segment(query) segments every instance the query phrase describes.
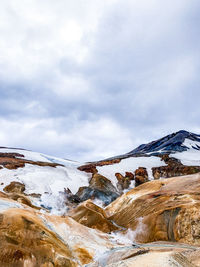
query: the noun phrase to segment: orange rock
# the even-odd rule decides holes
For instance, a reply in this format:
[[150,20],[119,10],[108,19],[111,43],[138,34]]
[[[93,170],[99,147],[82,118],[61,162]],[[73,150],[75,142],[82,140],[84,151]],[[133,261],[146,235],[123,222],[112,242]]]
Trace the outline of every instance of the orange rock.
[[[24,155],[19,156],[21,155],[17,153],[0,153],[0,165],[8,169],[13,169],[22,168],[26,165],[24,164],[28,164],[40,166],[48,166],[50,167],[63,166],[63,165],[55,163],[47,162],[43,162],[37,161],[27,160],[23,158],[16,158],[16,156],[21,157]],[[2,168],[1,166],[0,170]]]
[[[42,220],[37,217],[33,212],[24,210],[16,209],[9,209],[0,214],[0,260],[1,266],[24,266],[25,262],[29,263],[28,267],[29,266],[41,266],[44,264],[48,264],[52,263],[56,266],[78,266],[68,246],[61,241],[56,235],[43,224]],[[64,265],[58,264],[59,258],[62,258],[69,265]]]
[[117,163],[118,163],[122,160],[120,159],[113,159],[111,160],[104,160],[96,162],[92,162],[78,167],[78,168],[80,171],[84,171],[89,173],[93,173],[94,174],[98,172],[96,167],[98,166],[111,165]]
[[116,230],[120,229],[112,223],[112,222],[107,219],[106,214],[103,209],[96,205],[90,200],[87,200],[79,205],[79,206],[69,212],[69,216],[70,216],[75,220],[80,223],[88,227],[99,230],[107,233]]
[[149,242],[161,240],[166,241],[170,241],[183,242],[198,245],[200,245],[200,227],[198,222],[200,221],[200,174],[193,175],[152,181],[135,188],[120,197],[108,206],[107,206],[105,210],[108,218],[121,226],[135,230],[136,229],[140,229],[136,237],[139,242]]

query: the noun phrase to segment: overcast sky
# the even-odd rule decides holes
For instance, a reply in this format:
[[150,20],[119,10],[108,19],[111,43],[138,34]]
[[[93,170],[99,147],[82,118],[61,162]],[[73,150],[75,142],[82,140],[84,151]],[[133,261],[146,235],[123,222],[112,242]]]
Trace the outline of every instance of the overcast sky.
[[200,133],[200,26],[200,0],[192,0],[83,0],[1,0],[0,15],[0,146],[21,147],[62,157],[83,161],[100,159],[130,151],[139,145],[161,137],[169,133],[182,129]]

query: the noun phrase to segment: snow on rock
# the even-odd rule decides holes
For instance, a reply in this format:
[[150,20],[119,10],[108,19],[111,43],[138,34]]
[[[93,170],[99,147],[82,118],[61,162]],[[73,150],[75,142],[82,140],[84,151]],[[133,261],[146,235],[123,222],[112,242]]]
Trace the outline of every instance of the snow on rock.
[[46,192],[56,195],[61,191],[68,187],[73,193],[77,192],[80,186],[88,185],[88,180],[89,176],[85,173],[81,172],[75,168],[69,167],[63,167],[59,166],[55,168],[51,167],[38,166],[26,164],[24,168],[19,168],[15,170],[9,170],[5,168],[0,171],[0,181],[4,184],[0,186],[0,190],[1,190],[12,181],[17,181],[25,184],[26,189],[25,193],[30,194],[35,193],[39,194],[43,194]]
[[120,173],[125,176],[125,172],[134,172],[137,168],[141,167],[145,167],[147,170],[149,179],[153,181],[153,177],[151,168],[153,167],[166,166],[166,164],[158,157],[152,156],[150,157],[132,157],[124,159],[123,159],[118,163],[110,165],[98,166],[97,167],[98,173],[106,177],[111,180],[114,185],[116,186],[117,180],[115,176],[115,173]]
[[176,154],[171,154],[171,157],[173,157],[180,160],[183,165],[192,166],[200,166],[200,153],[199,148],[200,150],[200,143],[195,141],[193,141],[189,139],[185,139],[183,145],[187,147],[187,151],[180,152],[174,153]]
[[25,159],[34,161],[51,162],[61,164],[64,166],[51,167],[49,166],[40,166],[29,164],[25,164],[25,167],[10,170],[6,168],[1,169],[0,174],[0,191],[4,191],[2,189],[13,181],[16,181],[24,184],[26,189],[25,192],[27,194],[33,194],[31,193],[41,194],[41,198],[38,200],[33,200],[34,204],[45,207],[46,208],[50,208],[53,213],[59,214],[65,205],[64,204],[63,197],[59,192],[64,192],[64,188],[69,188],[74,195],[81,186],[88,186],[88,181],[91,175],[87,173],[79,171],[77,168],[80,164],[71,161],[48,156],[44,154],[18,149],[1,148],[0,153],[18,153],[24,155]]
[[22,149],[8,148],[0,148],[0,153],[18,153],[24,155],[24,158],[28,160],[44,162],[49,162],[61,164],[66,165],[78,165],[78,163],[74,161],[63,159],[47,155],[42,153],[36,152],[31,151]]
[[68,244],[72,249],[78,247],[86,249],[90,254],[94,257],[99,255],[99,253],[103,253],[107,251],[112,248],[114,245],[118,246],[113,241],[113,237],[94,229],[92,229],[76,222],[76,221],[69,217],[62,218],[57,216],[46,216],[44,215],[40,217],[43,219],[43,220],[46,226],[51,230],[58,236],[62,238],[62,240]]

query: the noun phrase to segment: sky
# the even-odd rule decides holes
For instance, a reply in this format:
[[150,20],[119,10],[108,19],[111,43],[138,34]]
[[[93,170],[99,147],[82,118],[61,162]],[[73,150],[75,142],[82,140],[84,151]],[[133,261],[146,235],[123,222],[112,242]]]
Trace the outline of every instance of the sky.
[[22,0],[1,0],[0,19],[0,146],[19,147],[48,154],[80,161],[91,161],[129,152],[139,145],[159,138],[170,133],[183,129],[200,134],[200,67],[200,15],[200,0],[170,0],[166,1],[156,0]]

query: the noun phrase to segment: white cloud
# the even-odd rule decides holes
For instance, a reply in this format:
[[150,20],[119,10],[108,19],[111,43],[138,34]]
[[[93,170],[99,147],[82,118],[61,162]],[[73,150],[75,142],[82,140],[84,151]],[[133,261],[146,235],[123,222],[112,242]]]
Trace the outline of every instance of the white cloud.
[[77,1],[71,0],[12,0],[8,1],[2,0],[0,12],[0,120],[1,126],[0,145],[19,146],[48,153],[88,160],[106,157],[132,150],[135,146],[183,127],[189,130],[198,129],[200,111],[198,111],[199,81],[199,26],[198,13],[200,6],[197,0],[173,0],[162,2],[158,0],[130,0],[126,1],[118,0],[81,0]]
[[66,123],[65,119],[45,119],[30,120],[20,119],[16,122],[0,118],[0,122],[2,129],[0,136],[0,143],[4,146],[18,147],[30,149],[37,151],[58,155],[68,158],[72,158],[79,161],[100,159],[118,154],[123,153],[132,145],[130,134],[127,130],[122,128],[118,123],[109,118],[100,118],[96,121],[87,121],[77,122],[72,116],[72,121],[67,122],[72,125],[69,129],[65,130],[62,124]]

